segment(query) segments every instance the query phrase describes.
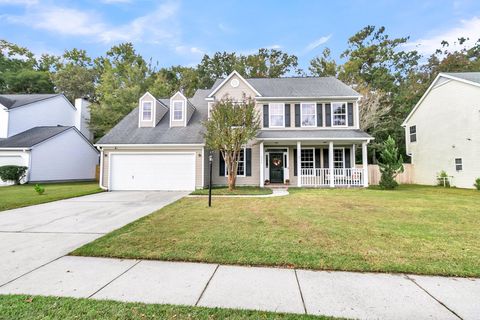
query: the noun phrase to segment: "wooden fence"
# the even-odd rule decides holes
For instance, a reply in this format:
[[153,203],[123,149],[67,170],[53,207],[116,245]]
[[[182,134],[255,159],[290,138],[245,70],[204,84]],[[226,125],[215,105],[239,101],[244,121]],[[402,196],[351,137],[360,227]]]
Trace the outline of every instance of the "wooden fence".
[[[412,184],[414,180],[414,169],[412,164],[404,164],[404,172],[397,175],[396,180],[399,184]],[[372,185],[378,185],[380,180],[381,174],[378,165],[368,165],[369,184]]]

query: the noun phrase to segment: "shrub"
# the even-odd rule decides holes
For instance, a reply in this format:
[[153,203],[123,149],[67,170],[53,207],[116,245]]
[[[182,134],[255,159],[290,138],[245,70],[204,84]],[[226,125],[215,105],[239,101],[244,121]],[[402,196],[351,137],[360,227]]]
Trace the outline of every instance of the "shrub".
[[379,184],[382,189],[392,189],[397,188],[398,184],[395,179],[398,174],[404,171],[403,162],[403,158],[400,154],[395,141],[390,135],[384,143],[380,156],[379,166],[381,174],[381,178]]
[[0,166],[0,179],[1,179],[6,182],[9,181],[13,181],[15,185],[16,184],[20,184],[20,182],[25,176],[28,168],[25,166],[5,165],[7,166]]
[[437,175],[437,183],[440,187],[441,186],[449,188],[451,186],[450,184],[449,177],[446,171],[444,170],[443,170],[438,174]]
[[476,188],[476,189],[480,191],[480,178],[476,178],[474,185]]
[[37,184],[34,186],[34,190],[38,193],[37,194],[41,195],[45,192],[45,188],[41,185]]

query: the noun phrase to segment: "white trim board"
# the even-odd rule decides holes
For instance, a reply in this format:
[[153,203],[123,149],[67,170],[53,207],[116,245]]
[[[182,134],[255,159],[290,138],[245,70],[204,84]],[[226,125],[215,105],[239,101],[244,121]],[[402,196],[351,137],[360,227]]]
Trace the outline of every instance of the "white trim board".
[[207,97],[206,99],[211,98],[213,97],[216,92],[217,92],[235,75],[241,79],[258,97],[261,97],[262,96],[252,85],[235,70],[223,80]]

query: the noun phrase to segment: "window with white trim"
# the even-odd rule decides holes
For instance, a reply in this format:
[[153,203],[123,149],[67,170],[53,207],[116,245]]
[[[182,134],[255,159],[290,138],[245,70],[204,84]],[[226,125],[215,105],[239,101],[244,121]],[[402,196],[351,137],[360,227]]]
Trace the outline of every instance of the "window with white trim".
[[283,103],[270,103],[269,106],[269,127],[284,127],[285,125],[285,107]]
[[146,101],[142,103],[142,121],[151,121],[152,119],[152,107],[153,105],[151,101]]
[[456,171],[462,171],[463,169],[463,162],[462,158],[455,158],[455,167]]
[[181,121],[183,120],[184,112],[184,101],[174,101],[173,104],[173,120],[176,121]]
[[304,127],[311,127],[316,126],[316,104],[314,103],[301,103],[301,126]]
[[[239,155],[238,154],[238,159],[237,176],[245,176],[245,171],[246,165],[245,156],[246,152],[244,147],[242,150],[241,148]],[[225,168],[225,175],[228,175],[228,169],[226,165]]]
[[332,105],[332,126],[346,126],[347,124],[347,105],[348,104],[344,103],[333,102]]
[[315,164],[314,151],[313,149],[301,149],[301,169],[313,169]]
[[334,149],[333,160],[334,168],[337,169],[343,169],[345,168],[345,164],[344,149],[342,148],[340,149]]
[[412,125],[414,126],[410,126],[409,129],[410,138],[410,142],[415,142],[417,141],[416,126],[417,125]]

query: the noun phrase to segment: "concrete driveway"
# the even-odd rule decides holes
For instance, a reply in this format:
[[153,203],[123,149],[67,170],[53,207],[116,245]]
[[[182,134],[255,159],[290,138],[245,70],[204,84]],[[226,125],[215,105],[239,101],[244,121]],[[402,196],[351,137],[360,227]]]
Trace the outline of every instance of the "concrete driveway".
[[67,254],[77,248],[129,223],[153,212],[175,201],[188,194],[187,192],[107,192],[97,194],[0,212],[0,257],[2,257],[0,265],[0,286],[36,269]]

